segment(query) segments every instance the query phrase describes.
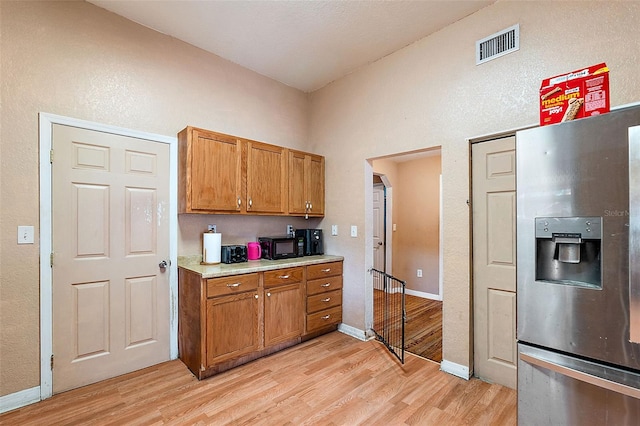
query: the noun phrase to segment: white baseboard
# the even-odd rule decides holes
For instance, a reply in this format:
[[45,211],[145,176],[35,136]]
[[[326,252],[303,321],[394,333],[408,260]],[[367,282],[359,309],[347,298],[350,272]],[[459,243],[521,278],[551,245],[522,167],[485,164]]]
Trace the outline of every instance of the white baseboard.
[[472,376],[468,367],[458,364],[445,360],[443,360],[440,365],[440,370],[442,371],[467,380]]
[[364,341],[368,340],[368,337],[365,331],[356,328],[342,323],[338,325],[338,331],[360,340]]
[[416,290],[406,289],[406,294],[427,299],[433,300],[442,301],[442,297],[441,295],[424,292],[418,291]]
[[0,397],[0,414],[9,411],[40,401],[41,397],[40,386],[34,387]]

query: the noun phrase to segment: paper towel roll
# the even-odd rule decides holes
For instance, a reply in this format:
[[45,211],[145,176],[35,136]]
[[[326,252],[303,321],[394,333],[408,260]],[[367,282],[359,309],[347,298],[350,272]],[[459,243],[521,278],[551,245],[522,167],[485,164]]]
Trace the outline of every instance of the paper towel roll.
[[203,234],[203,264],[215,264],[220,263],[221,257],[221,233],[208,232]]

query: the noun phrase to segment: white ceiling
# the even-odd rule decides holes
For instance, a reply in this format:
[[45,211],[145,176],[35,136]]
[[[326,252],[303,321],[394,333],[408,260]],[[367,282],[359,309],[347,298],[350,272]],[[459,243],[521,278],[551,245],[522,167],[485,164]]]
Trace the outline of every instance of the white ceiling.
[[306,92],[311,92],[369,63],[373,62],[481,9],[495,1],[422,0],[366,1],[344,0],[297,0],[293,1],[257,0],[88,0],[89,2],[129,19],[208,51],[261,74]]

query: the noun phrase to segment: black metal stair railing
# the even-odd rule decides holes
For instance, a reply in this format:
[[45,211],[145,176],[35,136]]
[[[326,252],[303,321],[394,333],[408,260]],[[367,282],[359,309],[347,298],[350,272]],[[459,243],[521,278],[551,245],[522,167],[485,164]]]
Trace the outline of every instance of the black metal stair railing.
[[404,364],[405,332],[405,323],[406,319],[405,302],[405,292],[406,282],[398,279],[384,272],[374,269],[370,269],[373,276],[374,306],[374,315],[373,330],[379,340]]

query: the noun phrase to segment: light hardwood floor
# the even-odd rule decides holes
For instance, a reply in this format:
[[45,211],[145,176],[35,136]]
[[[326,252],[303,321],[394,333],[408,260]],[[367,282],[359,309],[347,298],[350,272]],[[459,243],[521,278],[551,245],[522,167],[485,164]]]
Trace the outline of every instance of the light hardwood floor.
[[436,362],[442,362],[442,302],[409,295],[406,295],[405,302],[406,317],[405,334],[405,349],[409,352],[418,355]]
[[57,395],[47,400],[0,415],[0,425],[159,425],[166,424],[179,425],[202,424],[227,425],[511,425],[516,425],[516,394],[514,390],[473,379],[467,381],[439,371],[439,364],[409,354],[403,366],[379,342],[372,340],[363,342],[338,332],[334,332],[270,356],[201,381],[197,380],[178,359],[116,378]]

